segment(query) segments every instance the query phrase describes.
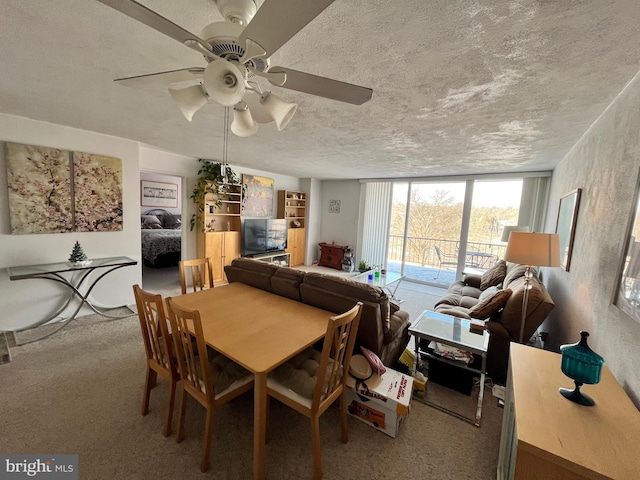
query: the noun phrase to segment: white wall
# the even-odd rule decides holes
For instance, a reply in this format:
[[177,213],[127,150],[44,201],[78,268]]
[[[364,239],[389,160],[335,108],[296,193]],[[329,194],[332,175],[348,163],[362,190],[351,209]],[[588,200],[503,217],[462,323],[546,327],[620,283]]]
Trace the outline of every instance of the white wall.
[[[106,155],[122,159],[123,175],[123,230],[119,232],[87,232],[52,234],[11,235],[10,228],[5,153],[4,143],[0,149],[0,240],[0,307],[2,311],[0,318],[0,330],[10,330],[29,325],[41,318],[58,304],[62,286],[46,280],[28,280],[10,281],[6,267],[67,261],[76,240],[80,242],[86,254],[91,258],[118,256],[127,256],[140,262],[139,192],[139,163],[137,142],[9,115],[0,114],[0,141],[6,141]],[[139,266],[123,268],[105,277],[90,295],[97,304],[108,305],[133,304],[132,284],[141,282],[141,270]]]
[[582,188],[571,263],[569,273],[560,268],[545,269],[548,289],[556,305],[542,328],[549,332],[548,346],[556,351],[561,344],[576,343],[580,339],[579,330],[587,330],[590,334],[589,341],[590,347],[605,359],[605,364],[640,408],[640,325],[611,303],[618,280],[617,276],[623,255],[627,224],[633,205],[634,192],[640,165],[640,76],[637,76],[592,126],[559,164],[554,171],[545,231],[554,232],[560,197],[577,188]]
[[[361,183],[357,180],[349,180],[347,181],[323,181],[320,210],[321,225],[319,234],[320,242],[332,243],[333,242],[339,245],[349,246],[355,249],[357,244],[360,195]],[[340,200],[340,213],[335,213],[329,212],[330,200]]]

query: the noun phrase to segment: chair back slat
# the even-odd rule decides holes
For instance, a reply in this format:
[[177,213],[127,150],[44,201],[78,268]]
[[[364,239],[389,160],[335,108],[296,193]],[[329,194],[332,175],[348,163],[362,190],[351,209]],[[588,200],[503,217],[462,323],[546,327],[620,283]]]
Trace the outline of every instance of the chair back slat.
[[[204,339],[200,314],[198,310],[190,310],[179,308],[172,299],[168,297],[167,302],[170,322],[174,336],[175,349],[181,376],[186,390],[203,405],[212,404],[214,393],[207,353],[207,349]],[[209,395],[213,398],[208,399]]]
[[345,313],[330,318],[319,367],[316,385],[313,398],[313,408],[317,408],[319,404],[333,395],[344,384],[357,334],[361,313],[362,303],[358,302],[352,309]]
[[174,364],[173,348],[172,347],[162,296],[158,294],[152,294],[141,289],[138,285],[134,285],[134,294],[147,358],[165,369],[170,369]]
[[181,282],[182,294],[186,294],[188,285],[187,282],[187,271],[190,270],[191,287],[194,292],[208,288],[213,288],[214,284],[213,277],[213,270],[211,258],[207,256],[207,258],[179,261],[179,267]]

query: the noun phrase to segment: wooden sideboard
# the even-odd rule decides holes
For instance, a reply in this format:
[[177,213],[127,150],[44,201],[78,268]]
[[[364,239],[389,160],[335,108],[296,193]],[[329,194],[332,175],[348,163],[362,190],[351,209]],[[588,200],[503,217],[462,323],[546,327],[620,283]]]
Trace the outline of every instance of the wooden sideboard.
[[320,259],[318,263],[319,266],[324,266],[342,270],[342,264],[345,252],[348,247],[334,244],[323,243],[319,243],[321,252]]
[[561,358],[559,354],[513,343],[511,347],[497,476],[498,480],[514,479],[519,480],[631,479],[640,477],[640,413],[605,364],[599,384],[585,385],[581,389],[595,400],[596,405],[590,408],[565,399],[558,391],[558,387],[573,387],[573,381],[561,372]]

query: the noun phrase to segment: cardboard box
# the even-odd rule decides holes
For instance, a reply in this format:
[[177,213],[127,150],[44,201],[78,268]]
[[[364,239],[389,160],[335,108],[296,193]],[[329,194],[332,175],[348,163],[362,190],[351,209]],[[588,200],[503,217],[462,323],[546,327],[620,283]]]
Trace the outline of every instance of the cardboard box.
[[349,414],[394,438],[398,435],[399,427],[410,411],[413,383],[413,377],[387,368],[386,373],[368,389],[363,383],[356,384],[356,388],[347,388],[346,394],[347,404]]

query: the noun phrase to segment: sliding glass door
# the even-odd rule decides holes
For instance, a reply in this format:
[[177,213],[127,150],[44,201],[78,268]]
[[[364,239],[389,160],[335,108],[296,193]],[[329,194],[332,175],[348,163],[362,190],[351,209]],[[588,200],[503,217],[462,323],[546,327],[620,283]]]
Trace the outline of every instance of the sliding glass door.
[[452,283],[465,269],[483,271],[491,267],[497,258],[503,258],[506,244],[500,241],[504,225],[517,225],[522,191],[523,179],[486,181],[472,180],[449,182],[398,182],[393,184],[392,203],[386,264],[388,270],[404,274],[407,279],[419,282],[446,286]]
[[465,182],[431,183],[394,183],[392,212],[387,267],[390,271],[402,273],[409,279],[427,283],[450,284],[455,278],[459,255],[459,246],[465,190]]
[[467,268],[474,268],[482,271],[491,267],[497,259],[503,258],[506,248],[506,242],[501,241],[504,225],[517,225],[518,221],[523,182],[521,178],[514,180],[490,181],[475,181],[473,185],[473,191],[468,238],[467,239],[467,254],[465,262]]

